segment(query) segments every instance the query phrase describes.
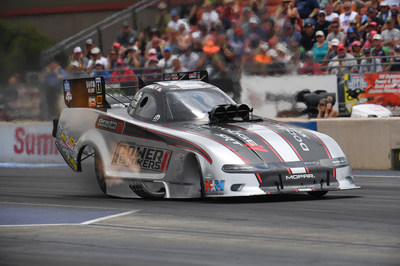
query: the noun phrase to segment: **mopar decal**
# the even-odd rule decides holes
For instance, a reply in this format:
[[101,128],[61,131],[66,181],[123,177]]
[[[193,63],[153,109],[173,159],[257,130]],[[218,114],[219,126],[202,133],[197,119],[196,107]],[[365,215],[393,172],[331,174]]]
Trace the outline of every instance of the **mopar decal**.
[[316,177],[312,174],[296,174],[292,175],[286,176],[286,180],[290,180],[307,179],[313,179]]
[[113,157],[112,164],[117,165],[131,167],[138,167],[142,169],[146,169],[164,172],[167,170],[170,157],[171,157],[171,151],[158,148],[136,145],[133,143],[119,142]]
[[96,128],[102,129],[104,130],[111,131],[117,133],[121,133],[123,128],[123,122],[118,120],[112,119],[107,117],[99,116],[96,122]]

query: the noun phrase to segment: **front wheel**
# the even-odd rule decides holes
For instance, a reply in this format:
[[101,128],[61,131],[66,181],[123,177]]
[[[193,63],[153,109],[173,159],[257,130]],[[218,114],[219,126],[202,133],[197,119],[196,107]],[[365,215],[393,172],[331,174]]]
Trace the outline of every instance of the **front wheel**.
[[327,191],[308,191],[310,192],[306,192],[313,198],[319,199],[321,198],[329,192]]
[[94,153],[94,160],[95,172],[97,180],[97,181],[102,192],[106,195],[107,195],[107,189],[106,178],[104,172],[104,168],[103,164],[102,159],[99,153],[95,150]]

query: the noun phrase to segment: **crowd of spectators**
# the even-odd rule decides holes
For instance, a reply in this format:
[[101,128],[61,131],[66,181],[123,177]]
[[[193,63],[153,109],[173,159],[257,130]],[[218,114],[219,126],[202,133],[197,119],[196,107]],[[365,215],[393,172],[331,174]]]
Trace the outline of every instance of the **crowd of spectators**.
[[[384,1],[372,0],[292,0],[274,1],[279,4],[275,10],[271,12],[271,0],[204,0],[201,5],[184,5],[171,10],[164,1],[157,5],[158,12],[154,27],[147,27],[141,32],[135,31],[127,21],[123,22],[111,47],[102,51],[96,45],[93,39],[87,39],[84,47],[76,47],[65,69],[69,78],[88,76],[104,76],[108,82],[136,81],[138,73],[148,80],[157,78],[160,73],[206,69],[212,81],[223,88],[227,80],[233,82],[227,85],[233,89],[235,99],[239,94],[240,88],[235,88],[242,71],[265,75],[322,74],[337,74],[339,82],[346,73],[359,73],[400,70],[400,29],[399,0]],[[57,73],[62,76],[66,73]]]

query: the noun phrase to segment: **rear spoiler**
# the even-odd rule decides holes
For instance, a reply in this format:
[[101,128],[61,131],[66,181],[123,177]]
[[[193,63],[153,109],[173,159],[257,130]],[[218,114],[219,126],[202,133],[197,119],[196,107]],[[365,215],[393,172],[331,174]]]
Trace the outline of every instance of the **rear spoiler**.
[[[171,81],[192,80],[198,80],[206,82],[208,82],[208,73],[205,69],[200,71],[185,72],[171,73],[164,73],[163,75],[163,79],[158,81],[160,81]],[[139,75],[139,89],[140,89],[157,81],[153,81],[150,83],[146,83]]]
[[107,103],[105,97],[105,84],[104,77],[94,77],[90,78],[72,79],[67,79],[63,80],[63,91],[64,101],[67,107],[70,108],[82,107],[106,110]]

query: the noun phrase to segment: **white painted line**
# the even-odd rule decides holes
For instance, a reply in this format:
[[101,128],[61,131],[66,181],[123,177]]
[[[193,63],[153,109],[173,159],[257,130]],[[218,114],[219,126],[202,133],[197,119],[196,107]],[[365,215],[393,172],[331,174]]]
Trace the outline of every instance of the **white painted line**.
[[129,211],[113,215],[111,215],[95,219],[91,220],[90,220],[79,224],[83,225],[87,225],[101,221],[105,220],[122,216],[127,215],[138,211],[136,210],[131,210],[133,211]]
[[71,208],[86,209],[90,209],[109,210],[117,210],[122,211],[125,209],[113,208],[102,207],[88,206],[84,206],[78,205],[80,206],[73,205],[69,205],[51,204],[44,204],[32,203],[28,203],[14,202],[0,201],[0,204],[19,205],[35,206],[46,207],[56,207]]

